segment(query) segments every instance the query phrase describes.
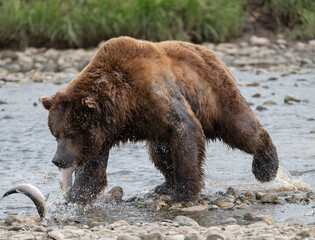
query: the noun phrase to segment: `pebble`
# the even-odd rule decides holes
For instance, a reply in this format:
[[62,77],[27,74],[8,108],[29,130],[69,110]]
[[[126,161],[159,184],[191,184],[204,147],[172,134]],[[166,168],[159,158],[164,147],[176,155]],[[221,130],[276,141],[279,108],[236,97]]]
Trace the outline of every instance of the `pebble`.
[[277,203],[278,199],[278,195],[275,193],[268,193],[264,195],[263,195],[261,199],[261,202],[264,203]]
[[259,105],[256,107],[257,112],[258,111],[265,111],[269,109],[263,106]]
[[264,102],[263,105],[277,105],[277,103],[271,100],[268,100]]
[[199,224],[194,220],[188,217],[179,215],[178,217],[177,215],[173,221],[173,222],[177,223],[182,226],[190,226],[199,228]]
[[300,102],[301,101],[300,98],[295,96],[291,94],[287,94],[284,99],[285,104],[286,103],[295,102]]
[[201,212],[206,210],[208,209],[204,206],[190,206],[192,207],[182,208],[181,211],[188,212]]
[[264,215],[252,212],[249,212],[244,215],[244,220],[253,221],[262,221],[265,217]]
[[59,240],[63,240],[65,237],[62,233],[57,230],[53,230],[53,231],[48,232],[48,234],[52,239]]
[[229,202],[220,202],[218,205],[219,208],[224,209],[232,209],[235,205],[233,203]]

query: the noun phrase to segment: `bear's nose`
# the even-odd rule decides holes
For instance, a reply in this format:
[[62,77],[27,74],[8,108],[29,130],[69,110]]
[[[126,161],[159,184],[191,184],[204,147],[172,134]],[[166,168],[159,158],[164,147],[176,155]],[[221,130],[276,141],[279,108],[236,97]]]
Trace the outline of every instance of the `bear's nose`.
[[52,161],[57,167],[61,168],[62,166],[62,161],[63,163],[62,159],[58,158],[59,157],[54,157]]

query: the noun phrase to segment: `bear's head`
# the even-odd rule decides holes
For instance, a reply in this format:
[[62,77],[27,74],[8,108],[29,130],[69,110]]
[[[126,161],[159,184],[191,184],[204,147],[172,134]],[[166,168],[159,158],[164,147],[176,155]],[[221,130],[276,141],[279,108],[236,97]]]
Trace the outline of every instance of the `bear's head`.
[[51,97],[41,97],[42,106],[49,111],[48,120],[48,124],[52,135],[56,138],[57,144],[57,149],[52,161],[57,166],[61,172],[61,186],[63,190],[70,190],[72,185],[72,176],[73,172],[77,172],[85,166],[89,161],[99,161],[99,157],[107,166],[107,157],[105,160],[104,157],[103,152],[108,150],[108,144],[106,144],[106,137],[108,133],[106,130],[106,118],[102,117],[105,113],[101,110],[96,96],[92,94],[76,94],[76,91],[72,92],[61,90],[58,93]]

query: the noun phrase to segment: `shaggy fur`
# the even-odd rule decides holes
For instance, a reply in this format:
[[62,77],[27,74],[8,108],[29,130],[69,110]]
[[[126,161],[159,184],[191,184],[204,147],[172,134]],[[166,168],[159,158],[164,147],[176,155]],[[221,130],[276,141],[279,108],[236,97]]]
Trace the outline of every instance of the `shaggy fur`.
[[202,167],[205,156],[205,140],[220,139],[231,147],[239,149],[254,156],[253,165],[253,172],[258,180],[263,182],[273,180],[277,174],[278,162],[276,150],[268,134],[259,123],[247,103],[238,90],[236,82],[226,67],[217,57],[214,52],[197,45],[175,41],[168,41],[157,43],[142,41],[126,37],[121,37],[107,41],[99,50],[87,67],[63,89],[51,97],[42,97],[43,107],[49,110],[49,126],[59,145],[53,162],[57,165],[64,168],[75,165],[78,173],[73,187],[72,202],[87,203],[94,199],[106,185],[106,170],[109,148],[122,142],[147,141],[153,163],[164,174],[166,182],[155,189],[161,193],[171,193],[174,201],[196,201],[202,187],[203,171]]

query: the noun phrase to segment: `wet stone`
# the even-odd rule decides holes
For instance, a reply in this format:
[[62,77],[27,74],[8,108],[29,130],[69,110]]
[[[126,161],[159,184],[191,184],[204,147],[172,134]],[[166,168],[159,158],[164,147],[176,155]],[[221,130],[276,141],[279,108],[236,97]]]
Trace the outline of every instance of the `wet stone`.
[[263,105],[277,105],[277,103],[271,100],[268,100],[264,102]]
[[227,190],[227,194],[229,195],[236,196],[238,195],[237,191],[232,187],[229,187]]
[[265,107],[260,105],[256,107],[256,110],[259,111],[265,111],[269,109]]
[[247,191],[245,194],[245,198],[246,197],[251,200],[255,200],[256,199],[256,195],[251,191]]
[[232,224],[236,223],[236,219],[232,217],[228,217],[230,218],[227,218],[221,221],[221,224]]
[[199,227],[199,224],[194,220],[188,217],[184,216],[180,216],[182,215],[178,216],[173,220],[173,222],[177,223],[182,226],[186,226]]
[[268,193],[264,195],[263,195],[261,199],[261,202],[264,203],[277,203],[278,199],[278,194],[274,193]]
[[218,208],[219,207],[222,209],[232,209],[234,206],[235,205],[231,202],[221,202],[218,204]]
[[251,96],[254,98],[260,98],[261,96],[261,94],[259,93],[257,93]]
[[300,98],[295,96],[291,94],[287,94],[284,99],[285,104],[286,103],[295,102],[300,102],[301,101]]
[[244,215],[244,220],[253,221],[262,221],[265,217],[264,215],[252,212],[249,212]]

